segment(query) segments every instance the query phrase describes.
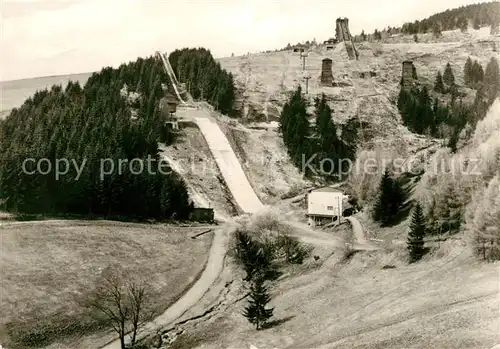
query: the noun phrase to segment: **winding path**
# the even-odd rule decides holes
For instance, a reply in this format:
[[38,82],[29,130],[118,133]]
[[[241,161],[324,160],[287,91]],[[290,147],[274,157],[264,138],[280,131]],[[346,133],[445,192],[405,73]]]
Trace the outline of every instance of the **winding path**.
[[353,248],[360,250],[366,250],[371,251],[380,249],[378,247],[374,246],[368,241],[366,239],[364,230],[362,225],[358,219],[354,216],[346,217],[346,219],[350,223],[353,233],[355,242]]

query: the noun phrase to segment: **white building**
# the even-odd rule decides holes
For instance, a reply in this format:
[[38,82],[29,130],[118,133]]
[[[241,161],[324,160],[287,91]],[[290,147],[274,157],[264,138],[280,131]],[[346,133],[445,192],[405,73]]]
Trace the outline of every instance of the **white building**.
[[343,212],[343,201],[346,196],[344,194],[342,190],[330,187],[325,187],[321,188],[315,189],[309,192],[306,197],[307,203],[307,215],[309,224],[313,226],[325,222],[331,222],[339,218],[339,223]]

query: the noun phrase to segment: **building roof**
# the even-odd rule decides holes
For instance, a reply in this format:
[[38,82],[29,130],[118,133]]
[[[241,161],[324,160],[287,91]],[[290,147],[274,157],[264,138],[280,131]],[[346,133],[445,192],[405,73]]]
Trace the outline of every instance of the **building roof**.
[[311,190],[310,192],[336,192],[343,193],[343,191],[339,189],[326,186],[328,187],[323,187]]

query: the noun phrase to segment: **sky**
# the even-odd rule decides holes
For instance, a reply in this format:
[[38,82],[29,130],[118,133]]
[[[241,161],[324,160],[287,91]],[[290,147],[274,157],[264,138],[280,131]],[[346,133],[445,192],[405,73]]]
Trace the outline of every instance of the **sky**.
[[424,18],[434,13],[467,4],[485,2],[469,0],[291,0],[0,0],[0,81],[52,75],[70,74],[95,71],[105,66],[115,66],[142,56],[148,56],[158,50],[163,52],[185,47],[207,47],[215,57],[222,57],[279,48],[302,41],[315,39],[322,41],[334,36],[336,17],[348,17],[352,34],[358,34],[363,28],[367,33],[388,26],[398,26],[406,22]]

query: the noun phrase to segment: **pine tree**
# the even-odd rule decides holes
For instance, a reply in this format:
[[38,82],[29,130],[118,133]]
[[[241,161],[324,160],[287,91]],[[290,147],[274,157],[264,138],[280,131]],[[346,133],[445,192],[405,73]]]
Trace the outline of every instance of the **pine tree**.
[[380,222],[384,225],[389,223],[392,217],[392,213],[389,204],[392,200],[393,192],[393,180],[388,169],[386,169],[380,183],[379,190],[379,195],[374,208],[373,215],[373,220]]
[[442,37],[441,26],[437,21],[433,26],[432,30],[433,32],[433,36],[436,38]]
[[253,280],[251,287],[248,304],[243,314],[248,320],[251,324],[255,325],[257,330],[262,329],[265,324],[273,315],[274,308],[266,308],[266,306],[271,300],[267,287],[266,288],[265,283],[264,278],[258,277]]
[[475,16],[473,20],[473,27],[476,31],[477,30],[481,28],[481,21],[479,16]]
[[456,25],[461,31],[463,33],[467,32],[468,28],[468,22],[467,18],[463,15],[462,16],[461,15],[457,21]]
[[407,242],[407,248],[409,252],[409,258],[411,263],[415,262],[421,259],[425,252],[424,245],[424,238],[426,234],[426,226],[424,214],[421,205],[417,202],[413,211]]
[[443,78],[444,82],[449,86],[450,86],[454,85],[455,81],[455,80],[452,68],[450,64],[451,63],[447,63],[446,67],[444,71]]
[[468,57],[464,66],[464,81],[465,85],[470,87],[472,84],[474,80],[473,73],[474,75],[473,67],[473,63],[471,57]]
[[452,132],[448,141],[447,146],[449,148],[450,148],[452,153],[454,153],[457,151],[457,147],[459,136],[459,131],[457,127],[455,127]]
[[491,24],[490,31],[490,35],[497,35],[499,32],[499,26],[500,20],[499,22],[498,18],[494,18]]
[[339,157],[338,150],[340,147],[340,142],[337,136],[337,130],[332,118],[332,111],[326,101],[326,97],[323,93],[320,100],[318,97],[315,102],[315,112],[316,118],[315,129],[316,133],[319,137],[319,147],[318,151],[320,154],[320,159],[332,159],[334,168],[323,168],[324,172],[330,174],[334,174],[334,172],[340,170],[334,166],[339,163]]
[[472,66],[471,79],[472,87],[475,88],[479,88],[479,85],[481,85],[484,79],[484,71],[482,65],[476,60],[474,62]]
[[418,95],[417,107],[415,111],[417,116],[412,120],[414,121],[412,127],[416,133],[421,134],[428,128],[431,123],[432,115],[432,108],[431,101],[429,93],[427,86],[423,86]]
[[443,93],[445,92],[445,88],[442,75],[440,71],[438,71],[436,78],[436,80],[434,86],[434,91],[438,92],[439,93]]
[[308,139],[310,132],[310,125],[308,119],[307,107],[306,102],[302,95],[302,88],[299,86],[292,96],[289,102],[283,109],[280,119],[280,127],[282,132],[283,140],[287,148],[288,153],[297,167],[301,168],[302,160],[303,156],[307,158],[311,152],[309,139]]
[[488,106],[492,104],[495,99],[500,95],[500,71],[499,64],[496,58],[492,57],[488,63],[485,70],[484,79],[484,83],[486,98]]

